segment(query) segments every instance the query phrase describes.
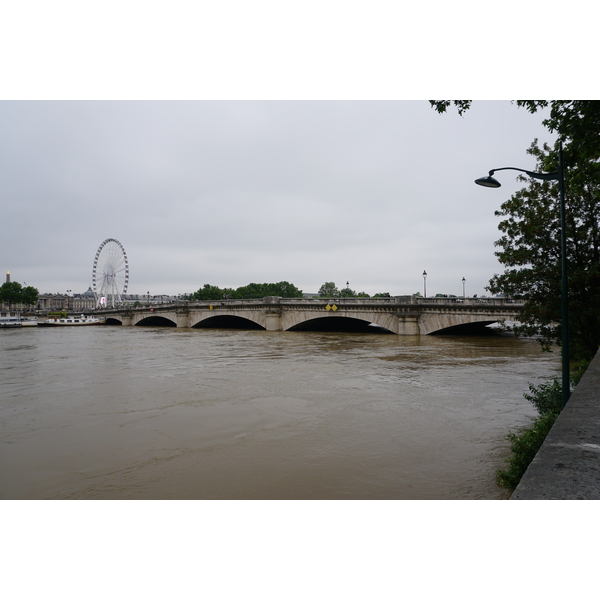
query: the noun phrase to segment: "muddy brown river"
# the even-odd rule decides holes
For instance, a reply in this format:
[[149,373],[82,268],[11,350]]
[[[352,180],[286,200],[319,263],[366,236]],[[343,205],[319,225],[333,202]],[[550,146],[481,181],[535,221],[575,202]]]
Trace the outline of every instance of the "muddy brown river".
[[523,397],[529,382],[538,383],[559,374],[559,355],[542,353],[536,341],[509,337],[401,336],[368,333],[288,332],[101,326],[80,328],[4,330],[0,332],[0,444],[0,497],[4,499],[504,499],[510,494],[496,485],[494,474],[508,455],[507,432],[530,422],[535,410]]

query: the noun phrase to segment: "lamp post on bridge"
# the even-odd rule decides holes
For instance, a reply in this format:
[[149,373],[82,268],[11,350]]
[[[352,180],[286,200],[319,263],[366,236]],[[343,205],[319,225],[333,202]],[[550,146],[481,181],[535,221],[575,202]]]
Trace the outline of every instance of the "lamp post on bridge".
[[428,297],[427,296],[426,289],[426,282],[427,274],[425,270],[423,271],[424,289],[424,298]]
[[466,298],[465,289],[465,285],[466,281],[465,277],[462,278],[463,294],[463,299]]
[[495,172],[501,170],[514,170],[523,172],[535,179],[558,182],[560,203],[561,251],[561,259],[562,281],[561,293],[562,367],[562,403],[563,409],[568,401],[570,393],[569,339],[568,332],[568,279],[566,233],[565,200],[563,152],[562,143],[559,143],[559,171],[550,173],[539,173],[512,167],[507,167],[490,170],[489,175],[475,180],[476,184],[486,187],[495,188],[501,187],[500,183],[492,177]]

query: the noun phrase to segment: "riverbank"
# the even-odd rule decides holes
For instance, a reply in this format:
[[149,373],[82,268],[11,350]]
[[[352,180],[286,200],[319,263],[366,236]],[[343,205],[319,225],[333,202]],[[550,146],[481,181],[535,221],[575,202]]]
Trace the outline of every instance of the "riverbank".
[[510,498],[516,500],[567,499],[600,499],[600,405],[597,400],[600,395],[600,351],[592,361],[523,477]]

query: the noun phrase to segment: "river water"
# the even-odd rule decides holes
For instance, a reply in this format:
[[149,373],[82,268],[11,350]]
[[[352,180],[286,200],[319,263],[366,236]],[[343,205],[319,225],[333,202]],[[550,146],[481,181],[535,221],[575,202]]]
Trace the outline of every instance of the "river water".
[[510,494],[496,485],[494,474],[509,454],[506,432],[529,422],[535,411],[523,397],[529,382],[538,383],[559,374],[559,356],[542,353],[536,341],[509,337],[402,336],[362,333],[257,331],[102,326],[78,328],[26,328],[0,331],[0,428],[0,499],[504,499]]

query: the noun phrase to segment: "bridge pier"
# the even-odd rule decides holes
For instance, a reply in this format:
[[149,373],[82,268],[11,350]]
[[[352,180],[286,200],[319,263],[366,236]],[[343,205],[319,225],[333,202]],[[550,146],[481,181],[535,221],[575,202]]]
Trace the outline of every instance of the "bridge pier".
[[267,313],[265,319],[265,329],[268,331],[282,331],[281,314],[273,313]]
[[419,320],[419,314],[406,314],[404,315],[398,315],[398,324],[396,334],[404,336],[411,336],[420,335]]
[[176,314],[177,326],[179,328],[187,328],[190,326],[189,323],[189,313],[187,312],[179,312]]

